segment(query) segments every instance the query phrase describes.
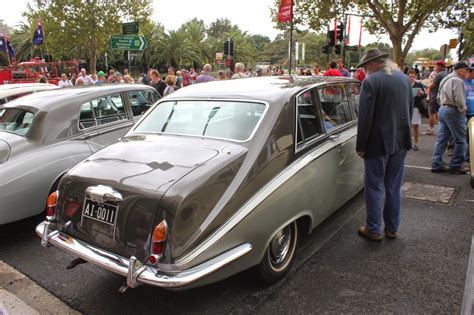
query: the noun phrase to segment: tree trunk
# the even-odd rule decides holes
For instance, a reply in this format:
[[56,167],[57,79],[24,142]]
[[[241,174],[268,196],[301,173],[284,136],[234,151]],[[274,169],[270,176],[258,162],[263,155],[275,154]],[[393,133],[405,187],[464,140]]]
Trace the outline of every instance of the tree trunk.
[[398,65],[401,70],[405,69],[404,68],[405,55],[403,54],[402,43],[402,37],[398,38],[398,36],[390,36],[390,37],[392,44],[392,58],[394,62]]
[[97,54],[98,39],[95,35],[92,39],[92,41],[90,49],[90,74],[92,74],[96,72]]

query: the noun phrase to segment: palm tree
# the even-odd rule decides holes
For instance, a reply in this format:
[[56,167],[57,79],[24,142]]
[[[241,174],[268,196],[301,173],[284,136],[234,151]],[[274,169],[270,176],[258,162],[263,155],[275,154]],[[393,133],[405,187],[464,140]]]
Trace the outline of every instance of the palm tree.
[[207,55],[207,51],[205,45],[203,44],[206,37],[206,29],[205,25],[203,21],[195,18],[187,22],[182,25],[179,30],[185,34],[188,42],[199,56],[192,61],[192,64],[202,66],[203,63],[208,62],[212,59],[212,56]]
[[252,63],[256,62],[257,56],[257,52],[256,48],[255,43],[251,37],[246,32],[242,32],[237,26],[233,26],[230,32],[226,33],[224,37],[230,37],[233,42],[234,52],[234,58],[236,62]]
[[31,20],[29,24],[22,22],[19,26],[12,34],[10,40],[11,44],[14,49],[16,54],[16,58],[18,62],[25,61],[29,60],[36,55],[41,55],[38,47],[33,45],[32,40],[33,33],[35,28],[31,22]]

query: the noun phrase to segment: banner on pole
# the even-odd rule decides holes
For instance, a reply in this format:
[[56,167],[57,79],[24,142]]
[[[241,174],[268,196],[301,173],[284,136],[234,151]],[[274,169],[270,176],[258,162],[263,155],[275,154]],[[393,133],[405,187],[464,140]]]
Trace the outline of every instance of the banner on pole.
[[281,1],[278,13],[278,21],[282,23],[285,22],[289,22],[291,21],[293,17],[292,6],[292,0],[281,0]]

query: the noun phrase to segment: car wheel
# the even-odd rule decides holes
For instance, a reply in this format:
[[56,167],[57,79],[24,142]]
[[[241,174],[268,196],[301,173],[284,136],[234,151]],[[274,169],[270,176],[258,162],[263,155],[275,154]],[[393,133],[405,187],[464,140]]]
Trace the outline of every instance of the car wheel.
[[298,240],[298,229],[296,221],[286,226],[275,234],[268,245],[264,256],[259,266],[259,274],[261,279],[265,282],[271,284],[276,282],[284,277],[289,270],[294,260],[296,247]]

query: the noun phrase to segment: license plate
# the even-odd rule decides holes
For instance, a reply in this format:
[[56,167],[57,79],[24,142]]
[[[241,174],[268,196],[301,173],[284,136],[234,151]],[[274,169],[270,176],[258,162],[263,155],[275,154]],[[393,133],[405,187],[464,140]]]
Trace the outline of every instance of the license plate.
[[82,216],[88,218],[104,223],[114,226],[116,221],[116,217],[118,210],[118,206],[113,205],[105,203],[98,203],[88,198],[85,198],[82,214]]

